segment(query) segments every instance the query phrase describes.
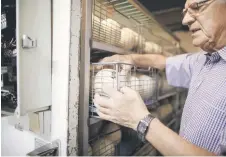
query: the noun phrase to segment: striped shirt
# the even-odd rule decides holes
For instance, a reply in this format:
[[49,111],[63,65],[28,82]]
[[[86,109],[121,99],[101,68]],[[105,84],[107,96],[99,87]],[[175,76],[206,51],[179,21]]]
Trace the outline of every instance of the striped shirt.
[[184,107],[181,121],[180,136],[194,144],[218,155],[225,153],[226,149],[226,46],[224,48],[216,52],[209,54],[204,52],[193,54],[185,54],[173,57],[168,58],[166,62],[166,71],[167,79],[169,84],[178,87],[182,87],[189,88],[188,95]]

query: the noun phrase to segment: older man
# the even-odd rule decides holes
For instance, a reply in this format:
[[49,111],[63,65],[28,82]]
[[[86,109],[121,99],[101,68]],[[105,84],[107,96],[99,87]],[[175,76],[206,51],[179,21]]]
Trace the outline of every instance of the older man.
[[188,96],[183,111],[180,132],[179,136],[162,124],[158,119],[153,117],[148,111],[139,94],[128,87],[124,87],[119,91],[110,88],[104,88],[104,91],[108,94],[110,98],[103,97],[96,94],[94,100],[101,118],[132,128],[137,131],[140,138],[149,142],[164,155],[222,155],[226,147],[226,16],[226,0],[187,0],[184,11],[183,24],[188,25],[192,35],[194,45],[199,47],[204,51],[196,54],[187,54],[166,58],[160,55],[140,55],[136,54],[120,56],[118,55],[106,58],[102,61],[121,61],[134,64],[138,66],[148,67],[151,66],[160,69],[166,68],[166,73],[169,84],[179,87],[184,87],[189,88]]

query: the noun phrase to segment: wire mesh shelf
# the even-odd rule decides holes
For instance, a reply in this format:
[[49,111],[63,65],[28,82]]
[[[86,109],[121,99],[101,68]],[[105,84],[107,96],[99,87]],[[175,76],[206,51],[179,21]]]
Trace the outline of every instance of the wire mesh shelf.
[[134,151],[140,148],[143,144],[138,137],[136,131],[133,130],[128,128],[122,127],[116,124],[112,123],[109,122],[103,127],[101,132],[96,136],[94,138],[90,138],[89,143],[89,155],[96,156],[128,156],[134,154]]
[[[126,8],[127,11],[132,11],[137,8],[135,8],[130,4],[132,8],[132,9],[125,6],[123,5],[127,5],[130,3],[127,1],[119,1],[99,0],[94,0],[92,19],[92,37],[94,41],[102,42],[108,44],[116,46],[122,48],[126,50],[131,51],[138,53],[142,53],[147,46],[145,46],[145,43],[146,39],[142,36],[143,32],[143,24],[142,24],[138,21],[135,20],[137,19],[132,18],[134,15],[129,12],[124,12]],[[120,10],[124,7],[124,11]]]
[[93,138],[89,140],[89,146],[90,146],[89,150],[89,154],[95,156],[111,156],[118,155],[119,150],[118,150],[117,146],[120,143],[122,135],[121,129],[117,124],[111,123],[107,123],[103,128],[100,134]]
[[96,112],[96,108],[94,103],[93,100],[95,93],[109,97],[103,92],[103,87],[106,86],[112,87],[118,90],[124,86],[130,87],[132,89],[138,92],[139,93],[146,104],[151,104],[151,102],[153,102],[157,101],[158,85],[157,86],[158,81],[157,76],[157,70],[152,68],[146,69],[141,69],[133,65],[124,63],[119,63],[114,62],[110,63],[93,63],[92,66],[91,82],[90,87],[90,116],[93,117],[98,117],[97,113]]
[[[150,15],[146,14],[136,3],[130,0],[94,0],[93,6],[92,17],[92,37],[93,41],[99,42],[115,46],[123,49],[126,51],[131,51],[134,53],[161,53],[165,50],[164,46],[176,49],[175,43],[179,43],[164,30],[160,26],[156,20]],[[107,50],[115,51],[111,49],[107,49]]]
[[118,144],[114,141],[112,141],[108,139],[105,137],[100,138],[99,136],[99,138],[94,141],[94,142],[90,144],[91,149],[90,154],[92,154],[94,156],[112,156],[116,155],[117,149],[116,145]]

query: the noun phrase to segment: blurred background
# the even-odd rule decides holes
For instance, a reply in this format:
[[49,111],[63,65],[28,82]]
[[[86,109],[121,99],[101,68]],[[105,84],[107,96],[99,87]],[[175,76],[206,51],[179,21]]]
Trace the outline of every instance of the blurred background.
[[184,7],[186,0],[139,0],[155,17],[158,22],[172,32],[180,41],[181,46],[185,51],[190,52],[196,52],[200,51],[200,49],[192,45],[192,39],[189,31],[187,26],[183,26],[182,23],[182,11]]

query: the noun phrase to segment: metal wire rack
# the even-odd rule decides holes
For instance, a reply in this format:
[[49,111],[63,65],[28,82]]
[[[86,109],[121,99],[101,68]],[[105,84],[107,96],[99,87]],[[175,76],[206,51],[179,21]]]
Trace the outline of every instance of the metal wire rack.
[[121,131],[120,127],[116,128],[113,127],[118,125],[114,124],[115,123],[109,123],[114,125],[111,125],[110,129],[103,128],[104,132],[103,130],[102,133],[95,137],[89,140],[89,147],[90,145],[89,151],[89,155],[98,156],[111,156],[118,155],[118,153],[119,151],[117,146],[120,144],[121,138]]
[[[139,149],[143,144],[139,139],[136,132],[131,129],[125,128],[113,123],[107,123],[103,128],[100,134],[89,140],[89,155],[92,156],[126,156],[131,155],[135,152],[133,151]],[[105,126],[107,125],[108,127]]]
[[111,6],[109,5],[104,5],[103,1],[99,0],[94,0],[93,12],[92,17],[92,31],[93,39],[111,44],[118,46],[120,46],[119,42],[117,41],[120,41],[121,32],[120,29],[120,25],[115,21],[109,18],[109,17],[111,13]]
[[[94,0],[92,19],[92,34],[93,40],[102,42],[122,48],[126,50],[128,50],[139,53],[142,53],[144,48],[145,48],[145,38],[142,36],[143,32],[143,25],[141,24],[137,21],[133,19],[130,19],[130,16],[125,15],[120,12],[117,8],[117,6],[118,8],[120,3],[115,1],[103,0]],[[123,21],[126,20],[126,22]]]
[[119,63],[114,62],[110,63],[94,63],[92,64],[92,68],[90,94],[90,116],[93,117],[98,117],[97,113],[96,112],[96,108],[94,103],[93,100],[95,93],[109,97],[104,93],[103,88],[105,86],[109,86],[114,88],[118,90],[124,86],[130,87],[132,89],[138,92],[141,96],[146,104],[150,104],[153,102],[157,101],[158,88],[157,70],[152,68],[146,69],[141,69],[133,65],[124,63]]
[[107,136],[102,136],[104,137],[99,136],[97,137],[91,141],[90,142],[91,149],[90,153],[94,156],[112,156],[116,155],[117,151],[118,153],[117,146],[118,141],[117,143],[117,141],[113,141],[108,139]]
[[153,49],[150,46],[149,42],[154,43],[152,47],[158,45],[154,53],[161,53],[163,49],[163,46],[172,47],[176,48],[175,44],[177,41],[166,32],[160,26],[153,17],[147,14],[141,9],[139,7],[136,3],[130,0],[94,0],[93,6],[92,17],[92,39],[95,41],[100,42],[119,47],[125,50],[134,52],[139,53],[152,53]]

